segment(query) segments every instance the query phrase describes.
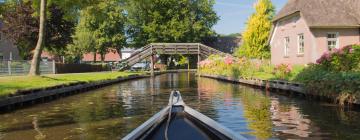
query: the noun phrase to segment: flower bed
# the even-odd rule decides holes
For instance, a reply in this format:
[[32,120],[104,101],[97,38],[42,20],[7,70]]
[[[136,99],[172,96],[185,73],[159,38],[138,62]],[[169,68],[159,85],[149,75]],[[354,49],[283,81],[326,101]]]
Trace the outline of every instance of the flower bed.
[[199,74],[205,74],[225,76],[235,78],[254,78],[266,80],[284,80],[302,83],[305,85],[307,93],[316,95],[329,97],[335,99],[338,103],[342,105],[345,103],[359,103],[360,95],[360,45],[351,45],[338,49],[334,49],[333,51],[324,53],[319,59],[316,64],[309,64],[307,67],[287,64],[282,64],[275,66],[270,64],[269,60],[252,60],[244,58],[239,58],[230,56],[222,57],[215,55],[211,56],[207,59],[199,63]]
[[318,59],[316,64],[311,64],[305,69],[300,73],[297,76],[294,80],[304,83],[308,93],[334,98],[336,102],[342,105],[345,103],[359,103],[360,95],[360,45],[351,45],[339,49],[335,49],[330,52],[326,52]]
[[277,66],[271,65],[269,60],[252,60],[244,58],[240,58],[229,56],[223,57],[216,55],[212,55],[207,59],[199,63],[199,70],[200,74],[208,74],[226,76],[234,78],[254,78],[266,80],[274,79],[279,80],[279,79],[284,80],[290,80],[294,79],[297,74],[303,69],[303,66],[294,66],[287,64],[282,64]]

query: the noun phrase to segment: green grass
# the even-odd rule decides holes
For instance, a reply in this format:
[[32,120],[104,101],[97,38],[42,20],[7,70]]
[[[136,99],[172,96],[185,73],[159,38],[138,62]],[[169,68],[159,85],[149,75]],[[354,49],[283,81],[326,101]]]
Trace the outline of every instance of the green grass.
[[65,74],[50,75],[36,76],[16,76],[4,77],[0,77],[0,97],[2,97],[7,95],[16,93],[19,90],[27,90],[32,89],[49,87],[53,86],[73,83],[82,82],[87,82],[103,80],[111,79],[115,79],[119,77],[125,77],[130,75],[141,74],[143,73],[129,72],[103,72],[101,73],[87,73]]

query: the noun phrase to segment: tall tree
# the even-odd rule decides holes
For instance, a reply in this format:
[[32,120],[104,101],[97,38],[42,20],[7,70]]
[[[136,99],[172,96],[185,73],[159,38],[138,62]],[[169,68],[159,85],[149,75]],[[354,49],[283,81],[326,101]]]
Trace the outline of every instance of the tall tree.
[[67,20],[65,16],[66,16],[64,10],[60,8],[61,7],[54,4],[50,6],[49,5],[48,10],[50,15],[48,16],[47,23],[46,35],[45,46],[46,51],[47,51],[56,56],[61,57],[59,56],[64,56],[67,48],[66,47],[68,44],[72,42],[72,40],[71,36],[74,32],[75,24],[71,19]]
[[[33,16],[36,11],[32,7],[31,1],[21,2],[12,4],[12,6],[8,6],[4,12],[2,21],[5,23],[1,31],[5,34],[7,38],[13,42],[17,47],[19,51],[22,58],[27,60],[32,58],[32,54],[30,53],[34,50],[38,36],[39,28],[39,19]],[[53,4],[54,5],[49,6],[49,15],[47,21],[48,30],[45,30],[47,39],[45,41],[46,47],[45,45],[46,50],[50,52],[55,55],[64,55],[65,46],[72,41],[71,34],[73,33],[75,24],[73,21],[65,20],[65,11],[58,6]]]
[[30,75],[40,75],[40,59],[43,47],[44,38],[46,25],[46,0],[41,0],[40,13],[39,31],[39,34],[37,44],[35,48],[34,53],[32,60],[30,69],[29,74]]
[[31,58],[31,53],[30,53],[34,48],[36,44],[36,41],[39,27],[38,20],[31,15],[36,11],[33,10],[31,6],[31,2],[24,2],[22,3],[6,3],[6,8],[2,14],[3,16],[2,20],[3,24],[1,31],[4,35],[16,45],[22,58],[27,60]]
[[255,12],[249,19],[247,23],[246,31],[243,34],[243,40],[244,42],[242,46],[236,50],[235,55],[240,56],[244,56],[250,58],[269,58],[270,56],[270,48],[268,44],[267,43],[269,36],[271,28],[271,21],[274,15],[275,11],[275,9],[271,1],[272,0],[258,0],[257,4],[255,6]]
[[154,42],[205,42],[206,39],[214,35],[215,33],[211,28],[219,19],[214,10],[213,11],[214,0],[140,0],[129,0],[127,3],[127,10],[129,22],[128,34],[130,35],[130,41],[133,46],[137,47],[141,47],[146,44]]
[[[72,46],[74,48],[82,48],[87,51],[92,51],[94,54],[99,53],[103,62],[105,57],[104,57],[107,52],[116,50],[116,51],[120,52],[121,48],[125,46],[126,44],[125,25],[126,21],[125,12],[123,7],[124,3],[120,0],[104,0],[99,2],[96,4],[90,5],[81,11],[80,21],[78,27],[76,28],[75,40]],[[85,31],[92,34],[95,39],[95,46],[83,45],[78,44],[75,42],[88,42],[85,44],[92,44],[92,37],[88,34],[83,32]]]

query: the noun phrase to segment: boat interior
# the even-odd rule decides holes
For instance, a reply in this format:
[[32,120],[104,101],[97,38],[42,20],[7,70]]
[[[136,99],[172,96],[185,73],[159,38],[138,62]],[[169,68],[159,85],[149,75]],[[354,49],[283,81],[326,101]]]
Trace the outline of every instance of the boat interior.
[[[168,136],[168,140],[185,140],[189,139],[204,140],[220,140],[218,139],[224,140],[231,139],[220,133],[212,128],[198,120],[184,111],[184,106],[173,106],[172,109],[171,117],[170,121],[168,125],[168,130],[167,134]],[[142,135],[139,139],[142,140],[166,140],[165,136],[167,124],[168,117],[165,117],[162,121],[158,123],[153,126]]]

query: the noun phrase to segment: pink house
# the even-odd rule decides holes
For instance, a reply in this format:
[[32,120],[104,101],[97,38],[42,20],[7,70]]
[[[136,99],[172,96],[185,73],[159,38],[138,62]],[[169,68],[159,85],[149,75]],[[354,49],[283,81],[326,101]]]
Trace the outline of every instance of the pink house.
[[273,20],[273,27],[269,41],[271,48],[271,62],[274,64],[288,63],[289,64],[302,64],[315,63],[318,58],[325,52],[330,50],[348,45],[360,43],[360,0],[289,0],[287,4],[280,11]]

